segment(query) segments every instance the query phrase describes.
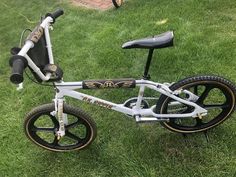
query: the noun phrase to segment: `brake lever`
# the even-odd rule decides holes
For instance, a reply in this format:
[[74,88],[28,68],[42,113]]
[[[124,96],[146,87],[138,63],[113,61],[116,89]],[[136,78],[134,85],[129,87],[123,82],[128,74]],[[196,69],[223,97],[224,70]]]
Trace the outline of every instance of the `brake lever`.
[[18,84],[18,87],[15,89],[18,91],[22,90],[23,88],[23,83]]

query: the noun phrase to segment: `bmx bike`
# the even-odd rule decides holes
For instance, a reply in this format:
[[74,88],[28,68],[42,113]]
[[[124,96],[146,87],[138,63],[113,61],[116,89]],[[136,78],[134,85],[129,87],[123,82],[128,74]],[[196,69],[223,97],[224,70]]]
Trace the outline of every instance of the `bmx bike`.
[[[12,69],[12,73],[10,77],[10,81],[21,86],[24,80],[23,73],[27,66],[31,71],[38,82],[42,83],[46,82],[51,84],[55,91],[54,102],[42,105],[32,109],[26,116],[24,124],[25,133],[30,140],[37,145],[51,151],[62,151],[79,150],[88,146],[96,138],[96,125],[92,118],[85,112],[79,108],[69,105],[65,101],[65,97],[71,97],[76,99],[112,110],[120,112],[132,118],[137,122],[159,122],[166,128],[172,131],[185,134],[199,132],[203,132],[217,126],[229,117],[233,113],[235,106],[235,87],[231,82],[219,76],[205,75],[189,77],[181,80],[175,83],[159,83],[150,80],[149,70],[154,50],[173,46],[174,33],[170,31],[151,37],[127,42],[121,47],[125,49],[138,48],[149,50],[142,80],[136,80],[131,78],[121,79],[88,80],[72,82],[63,82],[63,70],[53,62],[54,61],[49,32],[50,27],[54,24],[56,19],[63,14],[63,10],[58,10],[53,13],[48,13],[38,26],[34,29],[26,39],[24,45],[20,48],[12,48],[11,52],[12,56],[9,62]],[[123,103],[115,103],[77,91],[81,89],[109,89],[134,88],[139,86],[138,97],[129,98]],[[149,101],[154,97],[144,97],[144,93],[147,88],[155,91],[161,93],[155,104],[151,105]]]

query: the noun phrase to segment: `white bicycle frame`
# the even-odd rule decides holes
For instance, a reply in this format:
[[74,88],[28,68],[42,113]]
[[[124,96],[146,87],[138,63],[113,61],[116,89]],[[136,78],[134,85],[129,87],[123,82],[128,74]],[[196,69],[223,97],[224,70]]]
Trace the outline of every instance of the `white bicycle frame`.
[[[147,80],[141,79],[143,80],[135,80],[136,86],[140,87],[139,92],[135,106],[132,108],[127,107],[122,104],[118,104],[108,101],[89,95],[74,90],[83,89],[82,82],[62,82],[64,81],[54,83],[57,91],[54,99],[55,105],[55,112],[52,112],[52,114],[57,114],[58,119],[60,127],[57,133],[58,137],[61,137],[65,135],[65,130],[64,126],[67,121],[66,114],[63,114],[63,107],[64,97],[66,96],[70,97],[103,107],[126,114],[131,116],[135,118],[137,122],[148,121],[166,121],[172,118],[182,118],[201,117],[207,114],[207,110],[201,107],[193,102],[199,98],[189,91],[185,90],[179,90],[173,91],[169,89],[170,84],[163,84],[154,82]],[[155,114],[154,110],[156,106],[155,105],[147,109],[143,109],[141,106],[145,89],[145,88],[149,88],[167,96],[175,100],[174,104],[182,104],[194,107],[195,108],[192,113],[174,114]],[[50,80],[51,75],[50,73],[44,74],[41,71],[27,54],[30,48],[34,48],[34,43],[28,39],[18,54],[26,58],[28,62],[28,66],[44,81]],[[49,60],[49,64],[54,64],[51,41],[49,33],[49,29],[53,20],[51,17],[46,17],[40,25],[44,30]],[[185,100],[177,96],[181,93],[184,93],[188,95],[188,100]],[[20,85],[22,86],[22,82]]]

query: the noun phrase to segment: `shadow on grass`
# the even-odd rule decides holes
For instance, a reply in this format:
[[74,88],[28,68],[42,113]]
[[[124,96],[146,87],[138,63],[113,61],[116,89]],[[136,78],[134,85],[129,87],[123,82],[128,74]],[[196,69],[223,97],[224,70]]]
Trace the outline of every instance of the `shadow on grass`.
[[[64,174],[74,174],[84,175],[107,176],[111,175],[116,176],[127,176],[127,174],[132,176],[139,175],[137,176],[159,175],[163,175],[163,174],[172,176],[175,172],[178,175],[191,174],[193,171],[199,174],[197,170],[201,168],[201,173],[206,174],[210,170],[214,170],[213,167],[207,170],[208,167],[214,164],[216,165],[215,160],[217,158],[221,159],[231,155],[230,149],[234,146],[230,140],[224,137],[230,137],[230,133],[223,127],[217,128],[208,132],[209,142],[205,139],[205,135],[202,133],[188,135],[186,139],[180,134],[172,133],[155,125],[145,126],[138,126],[137,129],[125,130],[120,133],[120,137],[118,137],[107,139],[98,136],[98,139],[89,147],[85,150],[66,153],[57,153],[39,150],[34,156],[36,162],[42,166],[34,172],[37,176],[44,175],[53,176],[53,173],[57,172],[58,177]],[[174,172],[173,170],[180,169]]]

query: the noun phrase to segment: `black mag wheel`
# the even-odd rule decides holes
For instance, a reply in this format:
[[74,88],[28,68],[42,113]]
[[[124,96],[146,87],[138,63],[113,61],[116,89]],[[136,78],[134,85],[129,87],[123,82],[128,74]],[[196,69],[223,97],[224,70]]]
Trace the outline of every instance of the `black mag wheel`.
[[112,0],[113,5],[117,8],[118,8],[122,5],[123,1],[124,0]]
[[54,102],[50,104],[46,104],[35,108],[27,114],[24,124],[25,134],[26,132],[27,137],[37,145],[48,150],[55,151],[65,151],[78,150],[82,149],[86,147],[95,139],[96,135],[96,126],[94,122],[88,115],[81,110],[77,108],[71,106],[64,103],[63,113],[67,115],[67,120],[65,126],[65,136],[59,139],[57,138],[56,133],[59,128],[59,123],[53,111],[55,110]]
[[[207,115],[202,117],[192,118],[170,118],[169,122],[160,122],[164,127],[172,131],[180,133],[192,133],[205,131],[214,127],[218,125],[228,118],[234,110],[235,106],[235,90],[234,85],[227,80],[221,77],[215,76],[197,76],[184,79],[170,86],[170,90],[176,90],[181,89],[188,90],[198,96],[192,98],[187,94],[182,93],[178,96],[184,99],[193,101],[208,111]],[[157,103],[156,113],[165,114],[172,114],[191,113],[194,109],[193,107],[179,103],[168,97],[164,95],[161,95]]]

